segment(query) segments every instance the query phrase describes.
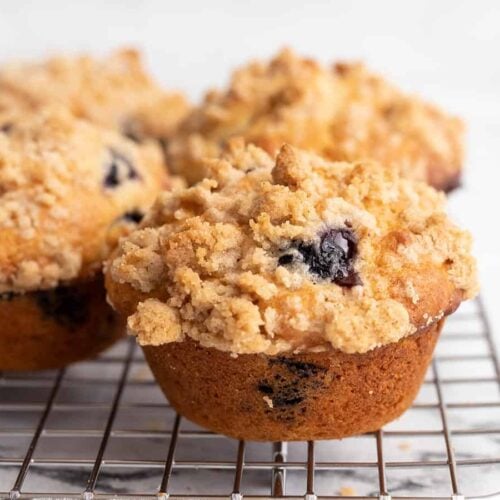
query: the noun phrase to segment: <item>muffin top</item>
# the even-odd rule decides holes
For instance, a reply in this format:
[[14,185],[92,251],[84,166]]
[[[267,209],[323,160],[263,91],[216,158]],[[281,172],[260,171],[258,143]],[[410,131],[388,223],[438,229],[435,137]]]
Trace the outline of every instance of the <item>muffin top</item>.
[[457,183],[462,161],[462,123],[422,100],[405,94],[360,64],[338,64],[333,68],[327,68],[310,59],[299,57],[290,50],[284,50],[269,62],[253,62],[235,71],[227,89],[208,93],[203,103],[188,115],[169,144],[169,164],[175,171],[185,175],[189,182],[199,181],[204,176],[202,159],[220,154],[222,145],[228,139],[237,135],[275,155],[284,142],[315,152],[333,160],[352,161],[369,158],[398,169],[407,177],[426,181],[439,188],[448,189]]
[[205,346],[238,353],[309,351],[336,348],[349,353],[362,353],[424,329],[454,310],[463,299],[473,297],[477,289],[475,262],[470,253],[471,237],[452,223],[444,212],[445,196],[421,182],[401,178],[394,169],[373,162],[333,163],[285,144],[274,160],[260,148],[234,140],[224,158],[205,162],[210,177],[188,189],[161,194],[137,230],[122,240],[108,263],[106,279],[110,302],[128,317],[129,328],[143,345],[158,345],[190,337]]
[[384,164],[397,167],[402,175],[413,179],[422,180],[441,190],[448,191],[458,186],[464,153],[463,148],[463,137],[464,127],[461,120],[416,97],[405,94],[379,76],[370,72],[364,65],[339,63],[334,66],[334,72],[343,92],[344,106],[334,120],[331,127],[331,143],[323,153],[331,159],[352,161],[365,158],[372,158]]
[[0,127],[0,253],[0,292],[22,292],[53,287],[64,281],[86,277],[96,272],[119,236],[131,229],[150,205],[161,188],[168,185],[160,150],[154,143],[138,145],[114,131],[98,127],[85,120],[78,120],[64,108],[43,109],[36,114],[11,114],[9,123]]
[[131,49],[121,49],[102,59],[95,59],[87,55],[72,57],[56,57],[40,62],[13,62],[0,67],[0,113],[13,107],[22,110],[37,110],[44,106],[58,104],[69,108],[76,117],[85,118],[97,124],[118,129],[137,140],[147,137],[164,138],[168,137],[188,110],[187,100],[179,93],[170,93],[163,90],[144,69],[139,53]]

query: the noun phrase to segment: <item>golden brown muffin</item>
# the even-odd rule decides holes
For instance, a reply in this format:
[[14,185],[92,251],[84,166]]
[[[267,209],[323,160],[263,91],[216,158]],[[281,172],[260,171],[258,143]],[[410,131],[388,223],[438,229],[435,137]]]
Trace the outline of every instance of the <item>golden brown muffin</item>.
[[373,158],[385,164],[398,166],[404,176],[425,181],[436,188],[447,192],[459,186],[464,153],[463,148],[463,123],[457,118],[446,114],[436,107],[412,96],[405,95],[377,75],[370,72],[361,64],[336,64],[334,70],[336,75],[346,93],[344,98],[348,105],[344,106],[332,125],[332,149],[326,148],[325,155],[335,160],[352,160],[360,158]]
[[143,347],[146,358],[157,380],[172,404],[181,414],[205,428],[228,435],[237,439],[275,441],[334,439],[376,430],[403,413],[412,403],[419,389],[442,326],[442,320],[420,332],[363,354],[347,354],[339,350],[269,356],[262,354],[244,354],[234,357],[216,349],[203,347],[198,343],[189,340],[182,342]]
[[333,69],[327,68],[312,60],[299,57],[289,50],[284,50],[268,63],[254,62],[235,71],[227,90],[209,92],[203,103],[189,114],[169,144],[168,151],[169,164],[174,171],[183,175],[192,183],[204,177],[202,158],[220,155],[228,139],[239,135],[274,155],[285,142],[320,154],[332,160],[352,161],[371,159],[396,168],[408,178],[426,181],[435,187],[448,191],[455,187],[459,182],[463,158],[463,126],[460,120],[417,98],[404,93],[360,64],[337,64]]
[[100,274],[103,260],[114,246],[118,237],[133,229],[160,189],[169,186],[159,148],[152,143],[138,145],[117,133],[75,118],[65,108],[50,108],[34,114],[15,115],[13,122],[0,133],[0,272],[0,369],[33,369],[54,368],[96,353],[123,333],[122,323],[115,318],[106,302]]
[[2,370],[11,370],[20,371],[59,368],[73,362],[92,357],[108,347],[124,335],[125,322],[116,315],[107,303],[101,274],[97,274],[94,278],[48,289],[19,294],[7,293],[0,295],[0,337],[1,341],[0,354],[0,366]]
[[128,316],[128,328],[137,337],[163,390],[177,410],[206,427],[242,439],[304,439],[340,437],[376,429],[402,412],[411,403],[422,380],[445,316],[453,312],[462,300],[473,297],[477,289],[475,262],[470,254],[471,236],[450,222],[444,210],[445,195],[422,183],[401,178],[395,169],[371,162],[333,163],[312,154],[285,145],[275,160],[253,145],[245,148],[235,142],[230,153],[224,159],[208,161],[206,167],[211,177],[186,190],[161,194],[137,230],[122,241],[109,262],[106,278],[109,300],[121,314]]
[[139,53],[132,49],[119,49],[106,58],[98,59],[86,55],[71,57],[55,57],[39,62],[13,62],[0,67],[0,113],[11,108],[27,111],[36,111],[48,105],[58,104],[68,108],[77,117],[87,119],[101,126],[118,129],[132,138],[139,140],[145,137],[150,137],[167,140],[179,122],[187,113],[189,106],[184,96],[179,93],[167,92],[160,87],[145,70]]

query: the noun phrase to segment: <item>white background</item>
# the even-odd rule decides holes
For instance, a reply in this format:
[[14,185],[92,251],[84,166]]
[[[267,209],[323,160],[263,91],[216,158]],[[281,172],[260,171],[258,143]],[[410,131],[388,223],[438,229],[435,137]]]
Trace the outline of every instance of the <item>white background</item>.
[[485,298],[497,332],[500,328],[499,296],[500,292],[500,22],[500,2],[492,0],[376,1],[313,1],[297,0],[275,1],[210,1],[179,0],[175,2],[128,0],[74,2],[70,0],[18,1],[0,2],[0,60],[44,56],[50,53],[89,51],[102,54],[119,45],[134,45],[144,50],[150,67],[160,80],[168,86],[184,89],[193,99],[198,99],[207,87],[224,84],[231,69],[251,57],[267,57],[285,45],[326,62],[336,59],[362,59],[407,90],[419,93],[465,118],[469,127],[466,190],[451,196],[451,212],[474,233]]

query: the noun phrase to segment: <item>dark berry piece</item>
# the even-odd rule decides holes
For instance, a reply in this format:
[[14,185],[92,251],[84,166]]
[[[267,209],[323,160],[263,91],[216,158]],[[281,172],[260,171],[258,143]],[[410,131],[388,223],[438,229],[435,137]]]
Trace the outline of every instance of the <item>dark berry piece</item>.
[[269,407],[265,408],[266,413],[272,418],[284,423],[300,422],[307,408],[307,402],[315,399],[317,392],[323,390],[327,373],[327,368],[310,362],[299,360],[284,356],[268,357],[268,367],[273,376],[259,381],[255,387]]
[[140,178],[140,176],[129,158],[113,149],[110,149],[111,158],[111,162],[106,168],[106,172],[104,182],[105,187],[114,188],[118,186],[123,182],[127,180],[134,180]]
[[144,216],[143,212],[137,209],[135,209],[125,213],[122,218],[128,221],[136,223],[140,223]]
[[326,370],[324,367],[317,365],[313,363],[298,361],[291,358],[285,357],[276,357],[269,360],[269,365],[280,365],[287,368],[290,372],[302,378],[314,376]]
[[273,405],[279,408],[281,407],[292,406],[296,405],[304,401],[305,397],[293,394],[293,389],[289,391],[284,391],[283,393],[272,399]]
[[76,287],[69,287],[61,286],[51,290],[32,292],[38,306],[44,315],[55,320],[55,321],[71,330],[75,329],[86,321],[89,315],[89,302],[90,298],[86,292]]
[[271,386],[266,380],[258,382],[257,389],[259,392],[268,396],[272,396],[273,407],[277,408],[297,405],[305,399],[303,395],[301,395],[301,389],[297,387],[297,382],[293,377],[291,380],[283,384],[277,384],[275,387]]
[[116,164],[113,162],[109,168],[109,170],[105,178],[104,182],[106,187],[115,187],[119,185],[118,174],[118,170]]
[[0,132],[7,134],[12,130],[14,124],[7,122],[6,123],[0,124]]
[[260,392],[267,395],[271,394],[274,392],[272,387],[266,381],[262,381],[258,383],[257,388],[259,391]]
[[354,263],[357,253],[357,239],[351,229],[330,229],[321,234],[319,240],[312,243],[294,242],[291,247],[292,252],[288,252],[279,257],[278,262],[279,265],[289,265],[296,261],[301,262],[307,265],[310,273],[322,279],[327,279],[341,286],[350,287],[362,284],[359,275],[354,269]]
[[281,265],[287,265],[292,263],[294,259],[294,256],[291,254],[285,254],[281,256],[280,256],[278,260],[278,264]]

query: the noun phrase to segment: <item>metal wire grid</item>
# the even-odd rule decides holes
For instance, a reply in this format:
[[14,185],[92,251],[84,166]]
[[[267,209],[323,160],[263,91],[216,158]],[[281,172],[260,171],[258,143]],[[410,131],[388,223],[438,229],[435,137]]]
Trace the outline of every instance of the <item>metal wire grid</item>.
[[[481,477],[483,468],[500,465],[500,455],[484,457],[479,454],[457,459],[453,440],[461,436],[500,437],[500,425],[455,429],[450,426],[450,410],[459,411],[500,408],[500,398],[492,401],[446,401],[446,388],[455,384],[470,384],[481,393],[480,384],[493,383],[500,395],[500,367],[489,324],[481,299],[477,299],[467,310],[456,313],[452,321],[455,331],[444,333],[441,342],[451,343],[453,352],[457,341],[483,339],[486,349],[482,352],[468,352],[460,354],[445,351],[433,360],[430,376],[424,384],[435,388],[436,402],[415,403],[413,409],[432,409],[439,413],[440,429],[415,428],[399,430],[382,430],[366,436],[375,442],[377,460],[368,460],[365,455],[356,456],[356,460],[342,461],[317,459],[315,451],[320,444],[313,442],[304,443],[306,452],[303,460],[288,460],[289,443],[274,443],[267,459],[253,459],[245,456],[249,446],[266,446],[240,441],[231,460],[218,458],[221,443],[232,441],[193,426],[184,429],[182,417],[176,414],[168,430],[129,428],[120,428],[116,421],[118,412],[126,409],[132,412],[147,408],[173,412],[167,403],[146,401],[129,403],[123,401],[124,391],[136,385],[139,391],[155,383],[152,379],[142,380],[130,376],[133,364],[144,363],[133,341],[128,340],[122,354],[104,356],[92,362],[92,366],[113,366],[118,369],[116,378],[109,379],[92,376],[92,371],[71,373],[71,368],[54,373],[36,374],[1,374],[0,382],[0,445],[3,439],[28,439],[29,444],[23,457],[4,456],[0,446],[0,473],[3,468],[15,471],[12,484],[0,484],[0,495],[13,499],[36,498],[82,498],[89,500],[96,498],[229,498],[233,499],[280,497],[314,499],[319,498],[343,498],[351,492],[328,491],[318,494],[314,479],[325,472],[334,477],[342,471],[377,471],[372,493],[364,496],[350,496],[357,499],[377,498],[381,500],[417,498],[457,500],[467,498],[461,494],[464,485],[460,472],[467,466],[481,467],[477,475]],[[409,496],[392,496],[387,472],[402,468],[410,476],[416,468],[426,470],[430,476],[436,469],[447,470],[449,494],[417,496],[418,492]],[[421,440],[428,436],[444,440],[446,453],[441,460],[430,456],[413,460],[387,460],[384,451],[390,437],[405,437]],[[153,470],[159,472],[156,489],[132,493],[126,489],[108,491],[97,486],[104,469],[122,468],[128,471]],[[26,486],[28,475],[37,467],[49,468],[55,478],[62,468],[84,468],[82,489],[40,493]],[[233,473],[232,485],[224,494],[207,492],[196,494],[185,491],[172,493],[171,483],[175,474],[183,471],[189,474],[188,485],[206,470]],[[142,437],[160,443],[164,450],[164,458],[106,458],[110,440],[123,440]],[[54,412],[77,412],[84,416],[92,409],[107,412],[103,428],[56,428],[46,425]],[[491,375],[476,377],[471,375],[451,378],[441,375],[441,362],[490,362],[493,368]],[[59,397],[64,389],[85,385],[89,394],[107,384],[112,389],[110,402],[61,401]],[[180,440],[187,438],[194,443],[209,439],[213,443],[208,458],[176,459]],[[243,483],[244,476],[253,471],[265,471],[269,477],[267,494],[247,495]],[[12,420],[7,417],[24,412],[40,412],[35,428],[10,427]],[[70,457],[58,456],[57,446],[49,446],[50,453],[39,452],[41,440],[63,438]],[[92,458],[80,458],[77,453],[82,440],[99,439],[97,451]],[[301,494],[286,492],[290,482],[289,475],[300,470],[303,481]],[[28,400],[22,393],[27,387],[32,391],[47,391],[45,397]],[[477,496],[469,494],[468,498],[500,498],[500,492]],[[474,328],[458,329],[472,320],[476,321]],[[498,480],[494,480],[495,489],[500,491],[500,467]],[[133,415],[127,425],[135,424]]]

